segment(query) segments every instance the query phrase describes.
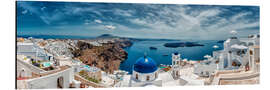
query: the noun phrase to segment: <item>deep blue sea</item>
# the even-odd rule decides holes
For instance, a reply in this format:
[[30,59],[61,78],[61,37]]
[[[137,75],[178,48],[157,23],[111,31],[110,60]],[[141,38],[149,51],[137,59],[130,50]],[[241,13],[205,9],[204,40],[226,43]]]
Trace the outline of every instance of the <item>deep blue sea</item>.
[[[205,55],[212,55],[212,52],[216,50],[220,50],[223,49],[223,43],[217,43],[217,40],[212,40],[194,41],[188,41],[191,42],[196,42],[200,44],[203,44],[204,46],[187,47],[183,47],[173,48],[165,47],[162,45],[166,43],[181,42],[186,42],[181,40],[182,41],[137,41],[132,43],[134,44],[130,47],[124,49],[128,52],[128,59],[122,62],[120,66],[120,70],[124,70],[129,72],[130,73],[131,73],[132,67],[138,58],[143,57],[145,53],[150,57],[155,60],[158,65],[161,64],[170,65],[171,63],[171,54],[175,52],[177,52],[181,54],[181,58],[183,59],[186,58],[189,60],[203,60]],[[150,50],[149,47],[155,47],[158,49],[156,50]],[[213,46],[218,44],[219,48],[215,49],[214,50]],[[164,56],[164,55],[168,55],[169,56]]]

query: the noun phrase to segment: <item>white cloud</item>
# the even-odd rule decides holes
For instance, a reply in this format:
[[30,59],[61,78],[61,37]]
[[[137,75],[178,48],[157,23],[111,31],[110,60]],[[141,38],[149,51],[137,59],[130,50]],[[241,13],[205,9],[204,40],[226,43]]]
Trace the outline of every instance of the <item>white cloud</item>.
[[[49,25],[50,24],[53,22],[59,21],[63,19],[61,18],[64,18],[62,13],[58,11],[57,12],[56,10],[54,14],[50,14],[46,12],[42,13],[39,13],[40,18],[44,21],[43,22]],[[35,14],[37,14],[36,12]]]
[[87,25],[91,24],[88,22],[83,23],[86,25]]
[[119,15],[128,17],[133,16],[131,15],[135,12],[131,10],[124,10],[120,9],[116,9],[114,10],[113,11],[115,15]]
[[117,29],[116,28],[116,27],[112,25],[105,25],[105,28],[111,30]]
[[90,20],[86,19],[85,21],[84,19],[84,24],[87,25],[91,24],[90,23]]
[[41,9],[43,12],[46,8],[47,7],[42,7]]
[[146,20],[142,20],[138,18],[134,19],[129,19],[129,21],[135,24],[142,25],[147,25],[147,21]]
[[243,12],[245,13],[240,13],[232,17],[231,20],[233,22],[235,22],[241,18],[245,17],[244,16],[252,14],[251,12]]
[[[240,13],[229,18],[227,17],[222,17],[218,16],[222,13],[223,13],[222,9],[217,8],[213,8],[198,10],[188,13],[186,12],[191,8],[188,8],[180,6],[174,10],[170,8],[160,8],[161,11],[158,12],[159,15],[153,16],[150,15],[154,15],[151,13],[147,13],[146,15],[152,16],[149,18],[135,18],[129,19],[130,22],[134,24],[150,27],[151,28],[143,28],[139,30],[137,29],[126,28],[122,30],[128,30],[133,32],[131,33],[137,33],[141,32],[145,33],[145,34],[139,35],[137,36],[144,37],[147,32],[148,33],[151,33],[152,37],[161,38],[166,38],[187,39],[224,39],[231,34],[230,33],[231,30],[244,30],[248,28],[257,27],[259,26],[259,21],[255,21],[251,22],[247,21],[250,19],[239,19],[239,18],[252,13]],[[242,34],[250,33],[254,33],[252,32],[246,32]],[[232,20],[235,20],[235,18],[237,22],[232,22]],[[171,22],[171,20],[175,21],[176,22]],[[215,20],[213,21],[209,20],[211,19]],[[120,26],[118,29],[122,29]],[[174,26],[170,26],[169,23],[172,25]],[[203,26],[203,25],[207,25],[208,26]],[[154,17],[154,21],[152,20]],[[161,19],[164,18],[166,19]]]
[[97,19],[95,20],[94,21],[94,22],[99,23],[99,24],[103,22],[102,21]]
[[198,19],[202,18],[205,18],[214,16],[218,15],[221,11],[218,9],[208,9],[210,10],[205,10],[201,12],[200,13],[196,18],[200,18]]
[[60,11],[58,10],[60,9],[55,9],[54,11],[50,12],[46,12],[41,10],[42,8],[44,9],[47,7],[38,8],[34,6],[32,5],[34,4],[23,2],[22,2],[18,5],[20,6],[28,12],[32,14],[34,14],[40,17],[40,18],[44,23],[49,25],[50,24],[53,22],[61,20],[66,17],[62,17],[65,15]]
[[49,19],[47,18],[49,17],[44,16],[40,16],[40,17],[43,21],[45,23],[49,25],[50,23]]
[[22,14],[26,14],[28,11],[29,10],[26,10],[22,11]]

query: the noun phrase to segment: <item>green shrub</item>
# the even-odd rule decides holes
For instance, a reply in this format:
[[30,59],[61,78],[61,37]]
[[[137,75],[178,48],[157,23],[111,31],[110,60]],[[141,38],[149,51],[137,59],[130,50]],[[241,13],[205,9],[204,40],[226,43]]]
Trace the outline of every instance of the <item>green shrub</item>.
[[83,70],[79,72],[79,75],[88,80],[96,83],[99,83],[99,80],[89,77],[86,71]]
[[36,61],[32,61],[32,63],[36,63]]

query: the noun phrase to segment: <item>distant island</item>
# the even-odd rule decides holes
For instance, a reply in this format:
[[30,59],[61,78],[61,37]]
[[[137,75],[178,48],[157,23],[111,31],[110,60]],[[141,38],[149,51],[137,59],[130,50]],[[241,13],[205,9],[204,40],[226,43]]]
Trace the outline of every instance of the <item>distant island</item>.
[[194,42],[180,42],[176,43],[165,43],[164,46],[167,47],[173,48],[182,47],[188,47],[201,46],[205,46],[203,44],[199,44]]
[[119,39],[131,41],[181,41],[178,39],[160,39],[156,38],[158,39],[141,38],[125,37],[117,36],[110,34],[102,34],[98,36],[79,36],[63,35],[17,35],[18,38],[30,38],[28,37],[37,38],[41,38],[46,40],[47,39],[64,39],[79,40],[84,40],[99,39],[113,39],[111,38],[115,39],[117,38]]
[[224,43],[225,40],[220,40],[218,41],[216,42],[218,43]]
[[157,48],[155,47],[149,47],[150,50],[157,50]]
[[118,38],[120,37],[109,34],[103,34],[97,37],[98,38]]

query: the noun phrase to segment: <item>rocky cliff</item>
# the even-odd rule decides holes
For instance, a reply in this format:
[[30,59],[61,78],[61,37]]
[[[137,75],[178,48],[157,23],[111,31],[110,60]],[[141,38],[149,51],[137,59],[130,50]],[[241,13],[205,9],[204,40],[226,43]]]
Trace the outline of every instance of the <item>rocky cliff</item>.
[[106,72],[111,73],[113,73],[114,70],[118,70],[120,63],[127,58],[127,54],[122,47],[123,47],[123,43],[108,43],[104,44],[101,46],[94,46],[88,43],[79,41],[77,44],[78,48],[72,52],[75,58],[76,58],[80,59],[83,63],[91,66],[95,66]]

